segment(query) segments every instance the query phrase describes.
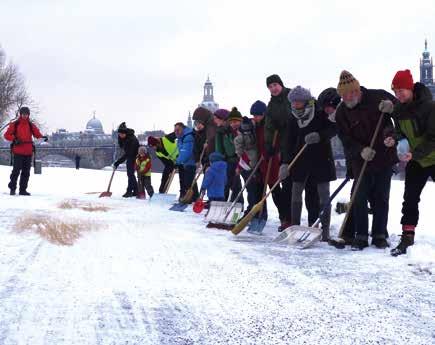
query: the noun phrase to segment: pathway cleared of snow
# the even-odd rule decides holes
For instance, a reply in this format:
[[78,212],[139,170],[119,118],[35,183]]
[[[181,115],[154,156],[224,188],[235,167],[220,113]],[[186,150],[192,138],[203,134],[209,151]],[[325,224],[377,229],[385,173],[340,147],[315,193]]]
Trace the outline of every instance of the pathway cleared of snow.
[[[426,228],[421,236],[423,244],[416,246],[415,255],[393,258],[385,251],[370,248],[362,252],[340,251],[323,244],[304,251],[269,242],[276,234],[276,221],[271,220],[262,237],[242,233],[236,237],[225,231],[205,228],[201,218],[190,211],[182,213],[168,211],[166,205],[135,199],[123,200],[119,197],[125,180],[124,174],[116,177],[114,198],[98,199],[96,195],[84,195],[90,188],[103,190],[109,172],[65,169],[44,169],[43,176],[31,176],[32,198],[0,196],[0,345],[25,344],[255,344],[430,344],[435,342],[435,293],[432,261],[422,254],[422,249],[433,255],[434,235]],[[18,216],[31,213],[78,222],[96,222],[105,226],[84,233],[73,246],[61,246],[50,243],[35,233],[18,233],[12,230]],[[69,198],[109,206],[108,212],[88,212],[78,209],[58,209],[59,203]],[[394,184],[392,203],[400,203],[401,185]],[[1,166],[0,176],[5,182],[9,170]],[[396,205],[392,210],[394,224],[398,224]],[[336,217],[334,223],[337,228],[342,218]]]

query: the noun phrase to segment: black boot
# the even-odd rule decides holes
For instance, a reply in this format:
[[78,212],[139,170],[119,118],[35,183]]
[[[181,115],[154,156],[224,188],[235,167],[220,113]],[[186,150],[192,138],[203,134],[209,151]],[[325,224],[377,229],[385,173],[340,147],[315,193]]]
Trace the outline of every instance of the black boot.
[[[329,205],[323,213],[320,218],[322,227],[322,236],[321,241],[327,242],[330,238],[330,228],[331,210],[331,206]],[[321,204],[319,209],[324,209],[325,206]]]
[[127,191],[122,197],[126,198],[133,197],[134,196],[132,192],[131,191]]
[[16,195],[16,190],[14,189],[10,189],[10,195]]
[[31,194],[25,190],[20,190],[19,193],[19,195],[24,196],[30,196]]
[[389,245],[388,241],[384,238],[373,238],[371,244],[375,246],[375,247],[380,249],[384,249],[388,247],[389,247]]
[[403,232],[401,236],[401,240],[397,247],[391,250],[391,255],[396,257],[397,256],[407,253],[407,249],[408,247],[413,245],[414,243],[414,239],[415,233],[412,231],[405,231],[407,232]]
[[367,240],[363,240],[355,238],[352,243],[351,248],[354,251],[361,251],[365,248],[368,247],[368,242]]

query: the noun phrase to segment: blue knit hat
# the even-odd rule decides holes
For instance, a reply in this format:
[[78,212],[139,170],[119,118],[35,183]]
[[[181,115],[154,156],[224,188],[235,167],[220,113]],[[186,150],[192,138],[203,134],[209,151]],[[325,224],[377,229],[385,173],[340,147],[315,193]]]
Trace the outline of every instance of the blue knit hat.
[[299,101],[303,102],[307,102],[312,99],[312,94],[311,96],[310,90],[304,88],[299,85],[298,85],[289,92],[288,96],[288,100],[291,102]]
[[257,101],[253,103],[250,109],[250,114],[255,116],[256,115],[264,115],[267,108],[267,107],[265,103],[259,100],[257,100]]
[[211,162],[224,161],[224,157],[220,152],[216,151],[212,153],[209,156],[209,161]]
[[230,112],[226,109],[217,109],[214,113],[213,115],[222,120],[226,120],[227,119]]

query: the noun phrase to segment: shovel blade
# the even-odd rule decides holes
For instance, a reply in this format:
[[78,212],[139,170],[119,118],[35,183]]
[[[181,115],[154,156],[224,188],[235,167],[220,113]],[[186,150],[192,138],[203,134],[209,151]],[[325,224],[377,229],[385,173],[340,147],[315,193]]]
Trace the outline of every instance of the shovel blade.
[[180,203],[175,203],[177,204],[174,204],[168,209],[172,211],[183,212],[188,206],[188,204]]
[[168,194],[158,193],[154,193],[152,197],[149,198],[150,203],[156,204],[160,204],[164,205],[165,204],[167,205],[172,204],[176,201],[177,195],[175,194]]
[[322,233],[322,229],[314,227],[302,226],[298,225],[294,225],[285,230],[287,234],[287,241],[289,245],[296,245],[298,248],[303,249],[307,248],[311,246],[315,243],[320,240]]
[[226,218],[226,215],[231,206],[232,202],[216,201],[212,201],[210,204],[210,209],[206,216],[205,220],[212,223],[217,224],[223,224],[232,225],[236,224],[242,212],[242,203],[236,203],[234,207]]
[[255,218],[253,219],[252,219],[248,227],[247,232],[253,234],[257,235],[261,235],[265,226],[267,222],[267,220],[263,219]]
[[102,197],[110,197],[112,196],[112,192],[106,191],[104,192],[102,192],[99,197],[101,198]]

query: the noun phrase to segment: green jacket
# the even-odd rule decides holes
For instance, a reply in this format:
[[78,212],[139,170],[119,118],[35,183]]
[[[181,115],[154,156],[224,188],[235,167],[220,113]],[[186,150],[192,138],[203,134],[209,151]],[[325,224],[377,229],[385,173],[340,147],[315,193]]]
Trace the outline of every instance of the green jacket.
[[412,159],[416,161],[424,168],[435,164],[435,103],[432,99],[432,95],[429,89],[421,83],[417,82],[414,86],[414,99],[409,103],[404,104],[398,103],[395,107],[392,115],[395,121],[399,137],[404,137],[408,140],[413,157]]
[[280,147],[281,159],[284,162],[289,162],[291,151],[289,145],[289,140],[288,136],[289,128],[289,121],[291,118],[291,105],[287,98],[290,89],[284,88],[280,95],[276,96],[272,96],[267,107],[265,117],[265,145],[267,149],[272,147],[273,138],[275,131],[278,131],[279,142],[275,147]]
[[224,127],[217,127],[215,139],[215,151],[221,153],[225,158],[226,162],[234,163],[238,161],[238,159],[235,148],[234,141],[236,135],[232,131],[230,126],[226,126]]

